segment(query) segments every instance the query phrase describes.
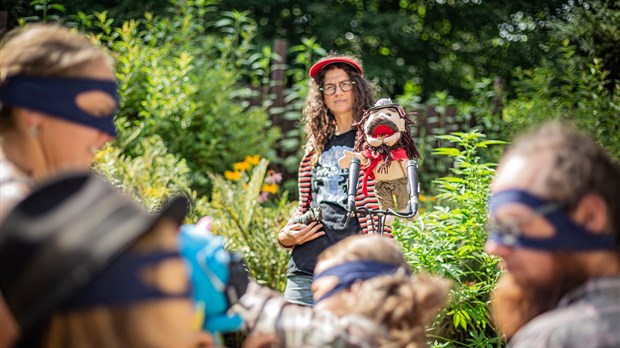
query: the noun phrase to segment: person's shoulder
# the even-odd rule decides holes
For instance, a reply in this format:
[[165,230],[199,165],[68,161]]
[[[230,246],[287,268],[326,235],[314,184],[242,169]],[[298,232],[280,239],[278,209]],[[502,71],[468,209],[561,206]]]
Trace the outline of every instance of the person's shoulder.
[[386,331],[382,326],[363,316],[350,314],[340,317],[328,311],[316,311],[315,309],[314,314],[312,329],[307,331],[303,341],[304,346],[311,347],[324,347],[328,346],[333,347],[351,347],[349,348],[375,347],[379,346],[381,339],[387,335]]
[[0,209],[0,222],[6,214],[30,192],[32,184],[31,180],[26,175],[20,171],[10,162],[2,156],[0,159],[0,199],[2,202]]
[[616,318],[616,322],[612,323],[600,314],[600,310],[586,303],[579,303],[574,305],[556,309],[538,316],[518,331],[510,343],[510,348],[563,347],[611,347],[620,345],[620,331],[616,330],[620,322],[620,318]]

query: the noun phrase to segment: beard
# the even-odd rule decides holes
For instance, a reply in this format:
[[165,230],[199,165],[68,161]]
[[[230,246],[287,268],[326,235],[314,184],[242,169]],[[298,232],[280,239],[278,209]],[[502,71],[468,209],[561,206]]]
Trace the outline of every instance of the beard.
[[500,333],[509,340],[520,329],[537,316],[555,308],[566,293],[584,283],[588,277],[583,265],[573,254],[566,252],[559,252],[554,254],[552,276],[543,284],[527,284],[520,282],[509,272],[505,272],[498,281],[495,289],[491,295],[491,306],[492,320]]

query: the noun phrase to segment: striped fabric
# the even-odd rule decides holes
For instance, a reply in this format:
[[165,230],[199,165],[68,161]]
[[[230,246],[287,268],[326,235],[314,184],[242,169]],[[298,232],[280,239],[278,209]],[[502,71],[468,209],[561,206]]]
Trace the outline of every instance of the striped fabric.
[[[293,217],[303,214],[309,209],[312,197],[311,194],[311,174],[312,168],[310,164],[311,159],[315,152],[308,144],[304,156],[301,160],[298,175],[299,199],[298,209]],[[364,175],[361,171],[358,181],[356,200],[355,204],[357,209],[363,208],[370,209],[378,209],[379,207],[377,198],[374,195],[374,189],[375,183],[374,179],[368,179],[368,196],[366,197],[362,192],[362,184]],[[358,214],[358,218],[362,229],[362,233],[368,234],[379,233],[376,229],[378,218],[374,216],[374,227],[368,215]],[[390,228],[384,227],[385,234],[392,237]]]

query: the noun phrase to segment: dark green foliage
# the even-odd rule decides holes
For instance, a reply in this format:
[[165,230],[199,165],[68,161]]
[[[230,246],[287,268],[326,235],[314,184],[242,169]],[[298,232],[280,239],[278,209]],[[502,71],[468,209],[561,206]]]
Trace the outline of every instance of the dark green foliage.
[[341,1],[309,2],[265,0],[261,1],[229,0],[221,4],[222,8],[249,10],[260,25],[258,39],[264,42],[276,38],[287,38],[293,45],[301,38],[316,37],[318,42],[326,49],[360,54],[369,76],[377,81],[385,94],[394,96],[402,93],[407,83],[413,84],[419,93],[426,99],[435,91],[448,90],[451,95],[461,98],[469,96],[468,90],[477,78],[493,75],[509,77],[514,66],[531,67],[547,54],[545,47],[538,44],[547,39],[547,32],[544,26],[546,21],[556,16],[556,10],[567,11],[583,6],[586,1],[576,1],[570,6],[563,0],[531,1],[488,1],[470,0],[432,1],[421,0],[405,1],[396,0],[380,1],[345,0]]
[[517,70],[516,97],[509,101],[504,109],[503,120],[506,124],[502,131],[508,139],[523,129],[550,119],[560,119],[570,121],[583,130],[590,133],[598,142],[606,147],[616,158],[620,158],[620,84],[616,84],[612,91],[606,89],[609,85],[608,72],[603,70],[603,60],[596,58],[588,59],[575,56],[574,48],[568,45],[563,48],[563,56],[552,62],[547,62],[536,68],[528,70]]

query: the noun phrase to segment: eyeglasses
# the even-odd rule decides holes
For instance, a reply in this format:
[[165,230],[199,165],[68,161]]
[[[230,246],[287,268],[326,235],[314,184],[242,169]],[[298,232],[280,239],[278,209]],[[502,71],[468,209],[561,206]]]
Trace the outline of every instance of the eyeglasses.
[[[334,84],[325,84],[323,87],[319,88],[325,95],[331,95],[335,94],[337,90],[337,86]],[[353,81],[347,80],[343,80],[345,81],[341,81],[338,85],[340,88],[342,92],[346,92],[351,91],[355,82]]]

